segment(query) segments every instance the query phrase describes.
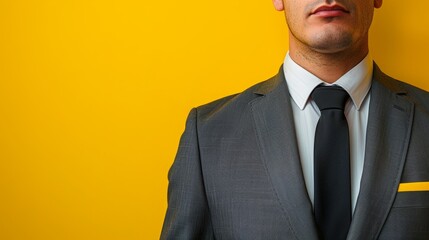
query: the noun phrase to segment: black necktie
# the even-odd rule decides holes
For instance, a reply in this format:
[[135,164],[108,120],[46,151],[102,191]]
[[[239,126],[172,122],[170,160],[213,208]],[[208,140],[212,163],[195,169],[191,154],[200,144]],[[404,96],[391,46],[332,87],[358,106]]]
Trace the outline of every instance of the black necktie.
[[312,97],[321,112],[321,116],[318,122],[315,135],[314,156],[314,207],[315,217],[321,239],[326,240],[344,240],[347,236],[351,221],[351,203],[349,149],[349,134],[347,121],[344,114],[344,108],[349,96],[347,92],[340,87],[334,86],[323,86],[313,89]]

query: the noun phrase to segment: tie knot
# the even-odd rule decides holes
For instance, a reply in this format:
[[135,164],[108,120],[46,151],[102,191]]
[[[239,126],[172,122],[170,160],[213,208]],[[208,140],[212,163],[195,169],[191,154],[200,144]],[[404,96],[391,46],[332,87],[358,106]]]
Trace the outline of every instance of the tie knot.
[[320,111],[326,110],[329,109],[340,109],[344,111],[345,105],[349,97],[348,93],[342,88],[338,86],[319,86],[314,89],[311,95],[313,99],[317,105]]

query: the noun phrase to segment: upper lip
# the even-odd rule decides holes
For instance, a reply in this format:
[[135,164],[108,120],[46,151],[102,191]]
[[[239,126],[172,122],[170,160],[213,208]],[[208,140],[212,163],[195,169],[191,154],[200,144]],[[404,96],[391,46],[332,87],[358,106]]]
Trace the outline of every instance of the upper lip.
[[314,14],[321,11],[335,11],[333,10],[339,11],[337,10],[342,11],[348,13],[349,11],[344,7],[338,4],[334,4],[336,5],[323,5],[317,8],[310,13],[313,14]]

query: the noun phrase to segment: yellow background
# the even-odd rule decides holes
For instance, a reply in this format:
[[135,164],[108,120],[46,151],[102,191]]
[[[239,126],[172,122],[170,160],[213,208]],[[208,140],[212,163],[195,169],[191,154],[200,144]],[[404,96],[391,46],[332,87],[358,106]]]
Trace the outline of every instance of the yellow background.
[[[216,1],[80,0],[40,0],[36,1],[0,0],[0,239],[80,239],[158,239],[166,207],[167,172],[173,160],[187,114],[192,107],[244,89],[275,74],[287,50],[287,33],[283,14],[275,11],[270,1],[242,1],[220,0]],[[429,84],[426,80],[429,31],[426,13],[429,2],[421,0],[410,3],[397,0],[385,1],[383,8],[377,12],[371,35],[372,55],[385,72],[428,90]]]

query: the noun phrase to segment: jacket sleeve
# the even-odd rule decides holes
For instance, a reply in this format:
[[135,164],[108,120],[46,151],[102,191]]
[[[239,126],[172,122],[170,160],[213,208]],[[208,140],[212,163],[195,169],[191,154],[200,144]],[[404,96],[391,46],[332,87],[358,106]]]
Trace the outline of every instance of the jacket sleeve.
[[197,110],[193,109],[190,113],[187,120],[185,131],[181,138],[177,154],[174,162],[169,171],[168,177],[169,181],[168,192],[168,206],[161,234],[161,240],[173,239],[177,240],[182,239],[190,240],[195,239],[214,239],[212,224],[210,217],[203,180],[197,130]]

